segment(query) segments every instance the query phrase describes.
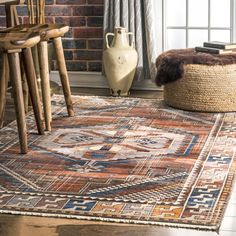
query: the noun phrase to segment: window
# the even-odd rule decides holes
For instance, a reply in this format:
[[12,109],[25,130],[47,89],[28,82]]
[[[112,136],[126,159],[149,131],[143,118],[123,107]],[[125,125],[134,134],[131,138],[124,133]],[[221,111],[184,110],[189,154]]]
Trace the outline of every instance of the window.
[[[205,41],[216,41],[231,42],[235,41],[235,18],[236,0],[153,0],[155,5],[156,12],[161,16],[156,21],[156,28],[157,30],[156,35],[158,35],[160,40],[160,35],[162,35],[162,39],[161,46],[159,46],[162,50],[166,50],[174,48],[183,48],[194,47],[200,45]],[[160,27],[162,30],[160,33]]]

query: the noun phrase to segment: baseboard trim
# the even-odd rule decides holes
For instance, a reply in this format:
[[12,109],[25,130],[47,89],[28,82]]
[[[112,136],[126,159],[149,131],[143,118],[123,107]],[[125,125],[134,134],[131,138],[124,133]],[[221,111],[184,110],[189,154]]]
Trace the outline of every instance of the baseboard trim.
[[[69,71],[68,73],[71,87],[77,87],[98,88],[107,88],[109,87],[106,79],[105,76],[98,72],[73,72]],[[144,81],[134,81],[131,88],[137,90],[162,90],[162,88],[158,88],[152,81],[146,80]],[[61,86],[59,75],[58,71],[51,71],[50,76],[50,81],[51,79],[54,83],[55,82]]]

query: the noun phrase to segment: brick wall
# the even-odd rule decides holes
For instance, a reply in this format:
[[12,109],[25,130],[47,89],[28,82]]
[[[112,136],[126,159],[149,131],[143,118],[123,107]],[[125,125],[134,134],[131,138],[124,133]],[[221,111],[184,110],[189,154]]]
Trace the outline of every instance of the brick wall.
[[[103,31],[102,27],[103,23],[103,6],[104,0],[45,0],[46,2],[45,14],[47,23],[53,22],[54,23],[64,23],[70,26],[70,29],[63,39],[63,44],[68,71],[101,71],[101,63],[103,43]],[[27,10],[26,6],[17,7],[21,22],[27,22]],[[0,24],[5,25],[4,14],[4,9],[1,5],[0,12]],[[53,69],[56,69],[55,64]]]

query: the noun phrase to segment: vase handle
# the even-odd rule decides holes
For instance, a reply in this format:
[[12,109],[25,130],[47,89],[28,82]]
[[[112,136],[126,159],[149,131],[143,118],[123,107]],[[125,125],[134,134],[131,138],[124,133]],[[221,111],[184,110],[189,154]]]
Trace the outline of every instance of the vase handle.
[[131,43],[130,47],[135,48],[135,40],[134,33],[133,32],[129,32],[125,34],[130,35],[132,36]]
[[106,36],[106,44],[107,48],[110,48],[108,41],[108,36],[113,36],[114,38],[114,33],[107,33]]

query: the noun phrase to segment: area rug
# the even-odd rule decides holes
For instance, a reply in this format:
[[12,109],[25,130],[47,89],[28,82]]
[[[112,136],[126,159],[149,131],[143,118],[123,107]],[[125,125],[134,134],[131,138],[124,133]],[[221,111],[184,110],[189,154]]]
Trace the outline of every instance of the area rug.
[[0,212],[5,213],[72,218],[116,222],[159,225],[211,230],[217,230],[220,225],[230,194],[236,168],[235,154],[236,150],[236,113],[196,113],[174,109],[166,106],[159,99],[120,98],[85,96],[74,96],[76,117],[67,118],[63,96],[54,96],[53,101],[53,130],[42,136],[37,135],[35,124],[32,114],[27,117],[27,123],[29,130],[29,152],[25,155],[19,154],[19,147],[16,124],[12,123],[0,131]]

